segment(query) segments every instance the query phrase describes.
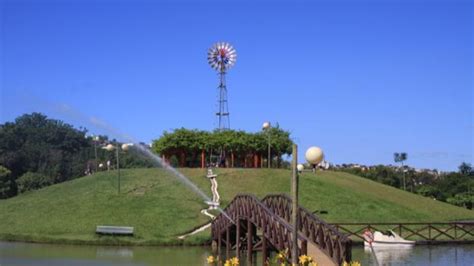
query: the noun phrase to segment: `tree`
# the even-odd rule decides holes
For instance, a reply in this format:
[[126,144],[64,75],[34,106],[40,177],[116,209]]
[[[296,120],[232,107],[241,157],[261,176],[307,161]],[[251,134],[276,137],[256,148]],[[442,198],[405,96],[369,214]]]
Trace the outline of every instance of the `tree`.
[[[83,171],[85,163],[78,154],[84,149],[92,146],[90,142],[84,137],[87,130],[79,130],[74,128],[70,125],[58,120],[50,119],[39,113],[33,113],[20,116],[12,123],[8,122],[1,126],[0,131],[0,164],[12,170],[12,175],[15,179],[27,172],[38,172],[51,177],[57,182],[61,182],[71,178],[83,175]],[[81,164],[81,168],[71,166],[74,164]]]
[[473,175],[473,170],[471,164],[465,163],[467,162],[462,162],[460,166],[458,167],[459,171],[460,174],[466,176]]
[[0,199],[7,198],[12,196],[15,195],[16,190],[15,186],[15,182],[12,178],[11,175],[11,171],[4,167],[0,165]]
[[394,153],[394,161],[396,162],[400,162],[401,164],[403,179],[403,189],[406,190],[405,172],[404,166],[403,163],[406,159],[407,161],[407,153],[401,152],[403,153]]
[[449,198],[448,197],[446,201],[451,204],[459,206],[466,208],[471,209],[473,208],[474,196],[470,193],[459,193]]
[[17,179],[27,172],[31,172],[40,173],[44,176],[46,176],[55,183],[60,182],[84,175],[83,174],[86,162],[89,159],[86,153],[87,149],[91,147],[91,143],[84,137],[86,132],[85,128],[79,130],[59,120],[49,119],[44,115],[39,113],[33,113],[31,114],[26,114],[16,118],[14,122],[8,122],[0,126],[0,164],[11,170],[10,177],[10,189],[7,196],[10,197],[17,194]]

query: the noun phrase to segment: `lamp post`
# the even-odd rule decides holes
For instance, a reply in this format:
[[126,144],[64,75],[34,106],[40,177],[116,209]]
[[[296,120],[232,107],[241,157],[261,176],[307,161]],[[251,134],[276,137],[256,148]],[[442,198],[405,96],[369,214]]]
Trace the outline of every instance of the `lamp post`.
[[121,148],[124,152],[128,151],[129,147],[134,145],[132,144],[134,143],[130,143],[126,144],[122,144],[120,148],[118,145],[120,144],[117,144],[117,146],[115,146],[111,144],[106,145],[106,146],[102,148],[108,151],[112,151],[115,150],[116,154],[116,163],[118,183],[118,194],[120,194],[121,183],[120,166],[119,149]]
[[92,138],[94,145],[95,162],[95,170],[97,173],[98,169],[98,158],[97,149],[97,145],[100,140],[100,137],[98,136],[92,136]]
[[297,265],[298,263],[298,209],[299,211],[298,202],[298,180],[297,157],[297,145],[293,143],[292,150],[292,179],[291,183],[292,183],[291,187],[292,197],[292,209],[291,220],[293,228],[293,233],[292,246],[291,257],[292,265]]
[[268,164],[268,168],[271,168],[271,147],[270,130],[271,126],[270,122],[264,122],[262,126],[262,128],[267,135],[268,147],[268,158],[267,160]]

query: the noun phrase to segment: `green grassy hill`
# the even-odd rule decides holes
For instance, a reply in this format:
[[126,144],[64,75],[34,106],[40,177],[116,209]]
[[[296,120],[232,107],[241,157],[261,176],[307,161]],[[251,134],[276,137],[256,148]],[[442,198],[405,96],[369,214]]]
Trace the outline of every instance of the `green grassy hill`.
[[[208,218],[200,213],[200,209],[206,207],[202,199],[170,174],[160,169],[131,169],[122,171],[121,194],[117,194],[116,172],[104,172],[48,187],[37,191],[29,192],[7,200],[0,200],[0,239],[53,242],[108,244],[178,244],[176,236],[206,222]],[[318,172],[316,176],[311,173],[303,173],[300,178],[301,204],[310,210],[325,210],[329,212],[320,217],[330,222],[419,222],[450,221],[460,219],[474,219],[474,212],[406,192],[346,173],[336,172]],[[218,169],[217,173],[222,206],[226,206],[237,193],[254,193],[260,198],[269,193],[289,193],[291,174],[289,170],[245,169]],[[135,227],[136,235],[132,237],[121,237],[95,236],[95,225],[119,225]],[[204,169],[179,169],[207,194],[211,195],[209,182]],[[188,244],[198,244],[209,238],[209,231],[183,241]]]

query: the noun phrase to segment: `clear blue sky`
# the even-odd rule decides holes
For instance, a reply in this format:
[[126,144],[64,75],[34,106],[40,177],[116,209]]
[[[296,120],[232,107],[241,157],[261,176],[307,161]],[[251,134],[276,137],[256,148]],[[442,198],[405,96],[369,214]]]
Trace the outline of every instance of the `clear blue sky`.
[[334,163],[388,164],[393,162],[393,152],[403,151],[409,154],[408,164],[416,167],[455,170],[462,161],[473,162],[473,1],[277,1],[167,1],[58,1],[20,1],[1,0],[1,103],[0,124],[24,113],[38,111],[78,126],[82,125],[102,134],[79,118],[54,111],[51,105],[67,104],[87,116],[95,116],[146,143],[158,137],[163,131],[181,127],[211,130],[216,126],[217,74],[207,65],[206,51],[216,41],[227,41],[233,44],[238,54],[237,63],[227,76],[231,128],[257,132],[266,119],[290,131],[300,150],[300,162],[307,147],[317,145],[325,150],[327,160]]

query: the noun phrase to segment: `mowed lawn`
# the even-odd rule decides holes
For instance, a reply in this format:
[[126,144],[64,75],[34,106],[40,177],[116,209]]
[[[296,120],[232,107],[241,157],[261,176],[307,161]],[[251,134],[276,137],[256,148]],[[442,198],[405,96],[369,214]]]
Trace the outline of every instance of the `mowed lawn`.
[[[0,200],[0,239],[54,242],[111,244],[137,244],[150,245],[183,243],[175,237],[207,221],[207,217],[199,213],[206,206],[200,197],[171,174],[161,169],[129,169],[121,171],[121,195],[117,194],[117,173],[113,171],[100,173],[31,192],[6,200]],[[413,194],[345,173],[328,171],[315,174],[306,172],[300,176],[300,203],[310,211],[321,210],[328,211],[320,217],[329,222],[427,222],[450,221],[464,219],[474,219],[474,212]],[[270,193],[289,193],[291,172],[287,170],[247,169],[217,169],[218,188],[221,198],[221,206],[225,207],[236,194],[243,193],[252,193],[261,198]],[[134,226],[136,233],[134,237],[107,237],[94,235],[96,225],[111,225]],[[210,196],[210,184],[205,169],[186,169],[178,169]],[[209,230],[195,237],[185,240],[184,244],[199,244],[209,239]]]

